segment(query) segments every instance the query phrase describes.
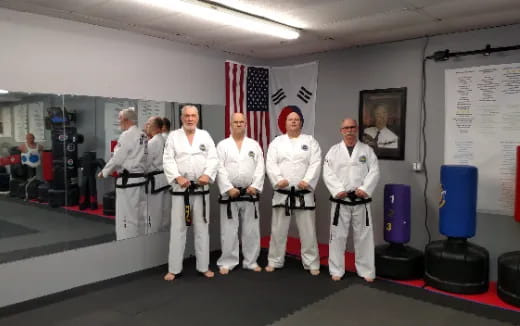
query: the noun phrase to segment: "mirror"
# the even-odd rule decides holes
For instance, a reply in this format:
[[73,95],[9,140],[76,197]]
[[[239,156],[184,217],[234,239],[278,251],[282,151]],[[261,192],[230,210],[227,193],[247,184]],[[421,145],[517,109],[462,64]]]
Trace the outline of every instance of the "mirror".
[[[121,110],[128,107],[134,107],[138,116],[137,127],[142,130],[149,117],[158,115],[169,119],[174,127],[174,105],[170,102],[71,95],[40,94],[19,92],[0,93],[0,263],[8,262],[77,248],[115,240],[117,236],[115,230],[115,178],[110,177],[101,179],[95,177],[111,157],[113,148],[120,134],[118,115]],[[145,228],[135,236],[145,235],[158,229]]]

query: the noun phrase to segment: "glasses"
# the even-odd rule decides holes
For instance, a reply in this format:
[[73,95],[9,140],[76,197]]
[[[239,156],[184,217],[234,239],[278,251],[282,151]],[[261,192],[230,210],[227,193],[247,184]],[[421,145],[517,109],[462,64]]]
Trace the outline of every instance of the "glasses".
[[346,130],[355,129],[358,127],[356,126],[345,126],[341,127],[342,130]]

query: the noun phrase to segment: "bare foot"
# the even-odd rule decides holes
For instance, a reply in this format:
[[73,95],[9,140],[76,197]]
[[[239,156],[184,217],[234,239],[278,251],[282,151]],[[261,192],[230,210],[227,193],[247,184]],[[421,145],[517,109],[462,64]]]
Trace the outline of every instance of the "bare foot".
[[265,271],[268,272],[274,272],[275,270],[276,269],[272,266],[268,265],[265,267]]
[[340,281],[342,278],[343,277],[337,276],[333,276],[330,278],[334,281]]
[[311,269],[310,272],[310,274],[314,276],[318,276],[320,274],[320,270],[318,269]]
[[368,277],[364,277],[364,280],[369,283],[370,283],[374,282],[374,278]]
[[257,266],[251,269],[251,270],[255,272],[261,272],[262,270],[263,269],[259,266]]
[[221,275],[225,275],[229,274],[229,269],[224,267],[220,267],[219,272]]
[[202,273],[205,277],[209,278],[213,278],[214,276],[214,272],[213,272],[210,270],[207,271]]
[[164,280],[167,281],[173,281],[175,278],[175,274],[171,273],[167,273],[164,277]]

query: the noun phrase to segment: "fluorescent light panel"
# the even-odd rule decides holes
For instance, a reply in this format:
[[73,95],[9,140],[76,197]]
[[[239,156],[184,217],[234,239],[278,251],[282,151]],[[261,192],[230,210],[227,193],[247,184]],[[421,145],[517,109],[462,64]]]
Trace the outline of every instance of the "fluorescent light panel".
[[215,5],[195,0],[140,0],[138,1],[170,10],[185,13],[200,18],[227,25],[229,25],[256,33],[265,34],[278,37],[285,39],[295,39],[299,37],[299,32],[297,29],[264,19]]
[[8,90],[0,89],[0,94],[7,94],[10,92]]

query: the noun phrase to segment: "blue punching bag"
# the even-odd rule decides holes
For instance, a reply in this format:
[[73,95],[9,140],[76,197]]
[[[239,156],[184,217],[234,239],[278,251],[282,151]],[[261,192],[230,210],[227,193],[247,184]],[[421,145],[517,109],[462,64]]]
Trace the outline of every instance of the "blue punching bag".
[[386,184],[384,188],[384,238],[386,242],[403,244],[410,242],[410,219],[411,201],[410,186],[402,184]]
[[441,197],[439,213],[440,217],[439,229],[441,233],[449,237],[460,238],[469,238],[474,236],[476,232],[476,213],[477,197],[478,171],[476,167],[465,165],[442,165],[441,170]]

